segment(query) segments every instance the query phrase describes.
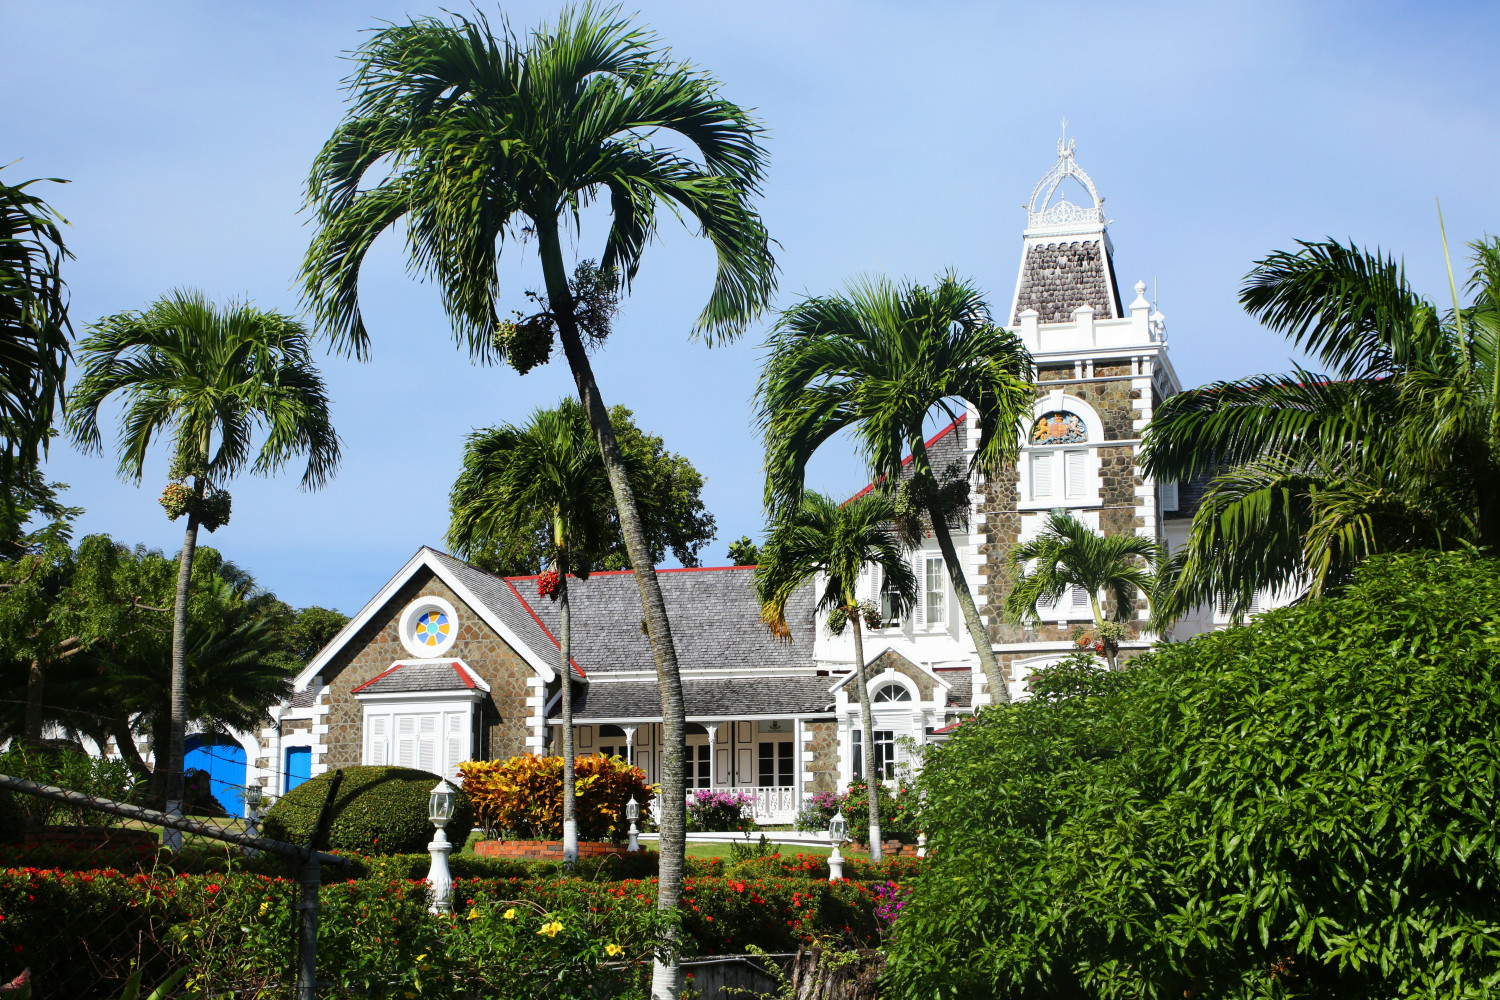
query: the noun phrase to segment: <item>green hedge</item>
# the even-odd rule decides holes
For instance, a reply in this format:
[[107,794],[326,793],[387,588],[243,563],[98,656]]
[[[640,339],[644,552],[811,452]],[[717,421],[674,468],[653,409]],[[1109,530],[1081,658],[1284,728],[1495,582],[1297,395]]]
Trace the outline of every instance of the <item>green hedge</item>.
[[[337,850],[360,855],[383,855],[425,852],[434,832],[428,817],[429,794],[440,778],[428,772],[402,767],[354,766],[342,768],[343,779],[332,812],[328,835],[318,847],[323,850]],[[277,801],[267,813],[261,827],[262,835],[302,846],[308,844],[333,775],[331,771],[303,783]],[[459,790],[455,815],[446,828],[448,839],[458,846],[465,842],[473,825],[473,814],[467,796]]]

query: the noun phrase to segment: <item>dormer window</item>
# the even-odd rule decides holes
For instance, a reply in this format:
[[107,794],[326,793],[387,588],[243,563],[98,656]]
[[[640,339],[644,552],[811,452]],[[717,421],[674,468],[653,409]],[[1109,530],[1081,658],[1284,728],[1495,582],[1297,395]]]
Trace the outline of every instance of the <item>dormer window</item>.
[[885,685],[876,690],[871,698],[872,702],[877,704],[886,703],[910,702],[912,697],[909,691],[901,684],[892,682]]

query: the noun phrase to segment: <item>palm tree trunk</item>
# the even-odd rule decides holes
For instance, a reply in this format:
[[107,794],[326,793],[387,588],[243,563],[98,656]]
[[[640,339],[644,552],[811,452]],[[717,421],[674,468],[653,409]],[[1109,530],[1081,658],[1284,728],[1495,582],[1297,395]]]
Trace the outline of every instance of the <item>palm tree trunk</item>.
[[[989,636],[978,611],[953,543],[946,517],[934,507],[929,509],[929,517],[957,600],[986,678],[992,704],[1007,704],[1011,701],[1006,679],[996,656]],[[930,461],[919,432],[912,440],[912,448],[914,471],[932,476]]]
[[570,655],[570,604],[566,570],[569,564],[565,552],[553,566],[559,575],[558,585],[560,622],[559,630],[561,714],[563,854],[565,866],[570,869],[576,864],[578,856],[578,841],[576,817],[576,785]]
[[[165,771],[165,813],[180,817],[184,783],[185,736],[187,708],[186,691],[186,635],[192,566],[199,525],[197,508],[205,492],[205,479],[201,475],[194,478],[194,503],[189,512],[183,548],[180,554],[173,622],[169,735],[166,761],[161,760],[158,747],[157,768]],[[163,827],[162,846],[169,851],[178,851],[181,847],[181,832]]]
[[878,794],[880,783],[875,767],[873,717],[869,699],[862,639],[862,625],[857,604],[849,617],[853,630],[856,690],[859,701],[864,738],[862,742],[863,769],[866,781],[869,804],[869,852],[871,862],[879,863],[882,858]]
[[[683,892],[686,824],[684,758],[684,705],[679,667],[662,595],[624,461],[573,314],[571,293],[563,261],[555,219],[536,219],[540,251],[549,303],[581,401],[597,439],[603,461],[612,486],[624,542],[635,574],[656,669],[662,709],[663,747],[660,762],[659,874],[657,904],[659,910],[676,910]],[[669,961],[655,960],[652,981],[652,1000],[676,1000],[681,989],[681,970],[675,955],[676,931],[669,931],[663,944]]]
[[24,721],[24,737],[26,744],[32,747],[38,747],[42,738],[44,697],[46,669],[44,664],[39,657],[30,662],[27,675],[25,716]]

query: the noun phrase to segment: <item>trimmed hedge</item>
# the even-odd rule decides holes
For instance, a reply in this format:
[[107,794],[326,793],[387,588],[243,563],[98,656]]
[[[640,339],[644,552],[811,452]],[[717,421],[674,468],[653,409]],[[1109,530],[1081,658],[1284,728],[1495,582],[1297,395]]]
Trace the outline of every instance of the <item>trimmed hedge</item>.
[[[332,817],[326,838],[316,847],[321,850],[337,850],[360,855],[424,854],[434,832],[428,817],[429,794],[440,776],[416,769],[388,766],[350,766],[342,769],[343,781],[331,809]],[[333,775],[331,771],[303,783],[276,802],[268,812],[261,826],[262,835],[302,846],[308,844]],[[463,846],[473,825],[473,811],[466,795],[458,790],[455,815],[446,828],[449,841]]]

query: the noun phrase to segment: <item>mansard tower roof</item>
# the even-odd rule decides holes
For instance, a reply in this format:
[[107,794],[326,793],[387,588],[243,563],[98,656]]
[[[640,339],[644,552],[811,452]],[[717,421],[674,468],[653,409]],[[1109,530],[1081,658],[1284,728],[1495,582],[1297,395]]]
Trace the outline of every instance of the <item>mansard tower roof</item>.
[[[1009,322],[1017,325],[1024,310],[1036,310],[1039,323],[1073,323],[1075,310],[1088,305],[1097,319],[1115,319],[1124,317],[1113,268],[1112,251],[1103,204],[1091,178],[1074,160],[1076,140],[1058,139],[1058,160],[1036,185],[1026,206],[1028,219],[1019,274]],[[1084,192],[1090,204],[1078,204],[1068,199],[1065,183],[1071,181]]]

